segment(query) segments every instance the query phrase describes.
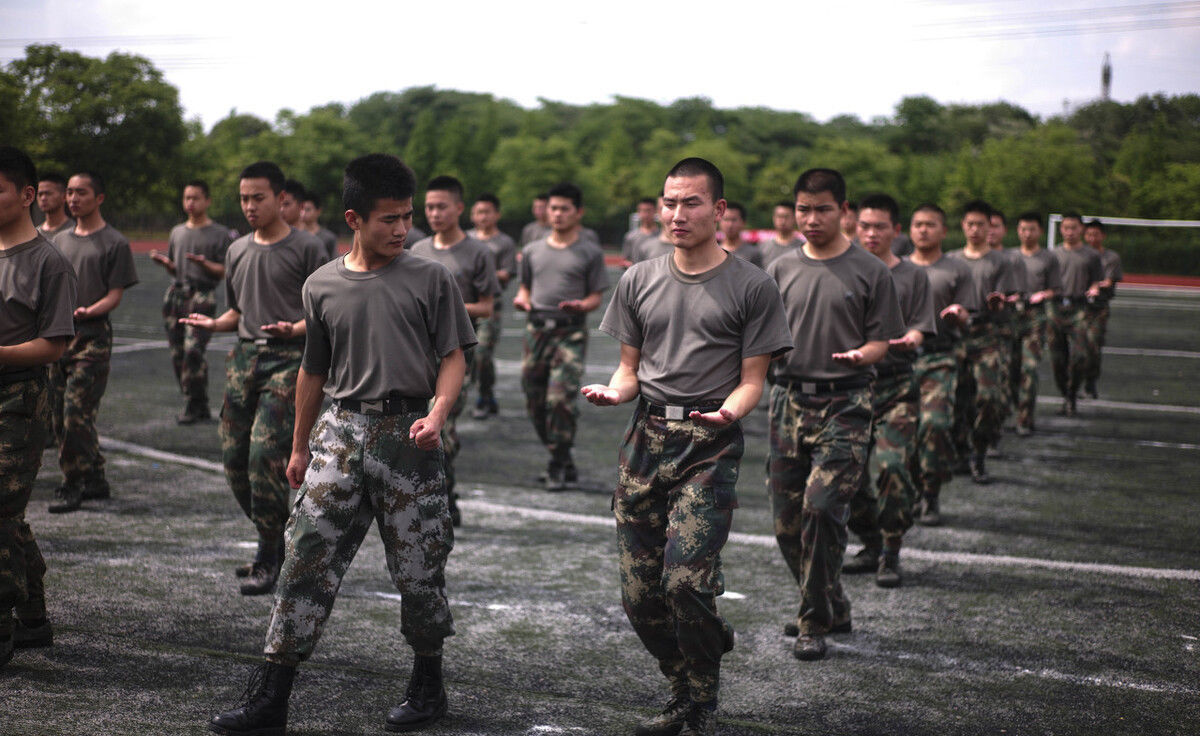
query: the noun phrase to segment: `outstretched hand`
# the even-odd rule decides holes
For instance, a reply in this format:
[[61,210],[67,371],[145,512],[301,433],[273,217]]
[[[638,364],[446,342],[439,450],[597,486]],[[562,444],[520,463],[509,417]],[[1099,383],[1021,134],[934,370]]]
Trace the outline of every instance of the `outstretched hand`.
[[597,406],[614,406],[620,403],[620,395],[617,389],[611,388],[603,384],[589,384],[580,389],[581,393],[587,401]]
[[689,414],[689,418],[693,421],[707,426],[716,428],[728,426],[737,420],[737,416],[731,411],[725,408],[722,408],[714,412],[702,413],[695,410]]
[[862,351],[858,349],[853,349],[849,351],[838,353],[833,353],[831,356],[832,360],[842,365],[853,366],[859,365],[864,359],[864,355]]
[[185,317],[178,319],[180,323],[199,328],[209,330],[213,330],[215,325],[215,319],[207,315],[199,313],[191,313]]

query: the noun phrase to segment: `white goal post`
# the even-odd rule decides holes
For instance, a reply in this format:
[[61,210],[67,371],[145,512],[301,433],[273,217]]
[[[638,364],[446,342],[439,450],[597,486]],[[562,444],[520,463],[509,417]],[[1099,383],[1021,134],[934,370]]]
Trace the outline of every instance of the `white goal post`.
[[[1155,227],[1185,227],[1200,228],[1200,220],[1158,220],[1138,218],[1087,215],[1082,215],[1085,224],[1092,220],[1097,220],[1106,225],[1125,225]],[[1056,246],[1058,224],[1062,221],[1064,215],[1057,213],[1049,214],[1047,223],[1046,246],[1049,250]]]

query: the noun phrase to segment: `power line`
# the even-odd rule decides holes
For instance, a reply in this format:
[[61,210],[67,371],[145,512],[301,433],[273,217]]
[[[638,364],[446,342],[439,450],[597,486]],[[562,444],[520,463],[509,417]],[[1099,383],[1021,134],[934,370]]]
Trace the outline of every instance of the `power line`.
[[22,47],[37,44],[79,45],[85,47],[133,44],[164,44],[171,45],[219,40],[216,36],[168,35],[114,35],[112,36],[94,36],[56,37],[50,36],[18,38],[0,38],[0,47]]

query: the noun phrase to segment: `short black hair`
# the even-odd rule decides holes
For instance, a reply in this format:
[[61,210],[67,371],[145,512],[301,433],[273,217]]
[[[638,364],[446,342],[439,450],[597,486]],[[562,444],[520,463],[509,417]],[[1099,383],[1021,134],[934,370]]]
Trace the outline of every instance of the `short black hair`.
[[727,201],[726,211],[736,210],[742,219],[746,221],[746,208],[740,202],[732,201]]
[[306,189],[306,193],[303,202],[311,202],[316,209],[321,209],[320,198],[312,189]]
[[879,210],[888,212],[893,225],[900,224],[900,212],[898,204],[895,199],[886,194],[880,193],[875,193],[863,198],[860,205],[859,209],[864,210],[868,209]]
[[426,191],[445,191],[450,193],[460,202],[464,200],[464,188],[460,180],[454,177],[446,175],[441,175],[435,177],[429,181],[426,187]]
[[494,193],[488,192],[481,194],[475,198],[475,203],[485,202],[490,204],[499,212],[501,208],[500,201]]
[[391,154],[373,153],[354,159],[345,167],[343,181],[343,205],[345,209],[354,211],[366,221],[378,200],[385,199],[405,200],[413,198],[416,188],[415,175],[409,167],[397,157]]
[[[860,206],[859,202],[855,200],[847,200],[846,203],[849,210],[858,213],[860,209]],[[860,205],[863,207],[866,205]]]
[[1003,212],[997,208],[993,208],[990,217],[999,217],[1002,223],[1007,227],[1008,222]]
[[1018,222],[1026,222],[1030,221],[1035,222],[1040,226],[1042,221],[1042,217],[1041,213],[1034,211],[1028,211],[1021,214],[1018,218]]
[[284,190],[285,176],[279,166],[273,162],[267,161],[259,161],[244,168],[239,176],[239,180],[262,178],[267,179],[271,189],[276,196]]
[[979,199],[968,201],[963,207],[962,214],[964,218],[968,215],[974,213],[984,214],[985,219],[990,219],[994,209],[986,202]]
[[73,176],[83,176],[88,178],[90,182],[90,186],[94,195],[101,195],[106,193],[104,178],[97,172],[93,170],[84,169],[76,172]]
[[22,150],[12,146],[5,145],[0,147],[0,174],[13,183],[17,190],[22,190],[26,187],[32,186],[36,188],[38,180],[35,165],[30,157]]
[[946,223],[947,217],[945,212],[941,207],[934,203],[930,202],[923,202],[914,209],[912,214],[915,215],[921,212],[933,212],[939,216],[944,226]]
[[676,163],[667,174],[666,178],[703,176],[707,179],[712,199],[714,203],[724,198],[724,178],[718,167],[706,159],[695,157],[688,157]]
[[583,203],[583,197],[582,192],[579,187],[569,182],[561,182],[551,188],[547,194],[547,201],[553,197],[569,198],[577,209],[582,207]]
[[638,200],[637,205],[639,206],[645,204],[652,206],[657,207],[657,199],[652,197],[646,197]]
[[205,198],[211,198],[210,190],[209,186],[205,180],[197,178],[187,182],[184,188],[191,187],[199,188],[203,193]]
[[1069,211],[1062,214],[1062,221],[1066,221],[1068,219],[1073,219],[1077,221],[1082,225],[1083,221],[1082,215],[1077,212],[1073,211]]
[[307,196],[307,192],[303,184],[295,179],[289,178],[284,181],[283,190],[291,195],[297,202],[302,203]]
[[1094,218],[1085,224],[1085,229],[1096,229],[1102,232],[1104,231],[1104,227],[1102,222],[1098,219]]
[[793,189],[793,197],[802,192],[815,195],[824,192],[829,192],[837,204],[842,205],[846,200],[846,186],[845,181],[841,173],[835,170],[826,168],[813,168],[804,172],[799,176]]
[[57,172],[46,172],[37,177],[37,183],[49,182],[54,184],[65,191],[68,182],[67,178]]
[[547,192],[540,192],[534,196],[534,201],[548,201],[550,194]]
[[779,200],[773,205],[773,209],[781,207],[786,208],[789,210],[795,210],[795,201]]

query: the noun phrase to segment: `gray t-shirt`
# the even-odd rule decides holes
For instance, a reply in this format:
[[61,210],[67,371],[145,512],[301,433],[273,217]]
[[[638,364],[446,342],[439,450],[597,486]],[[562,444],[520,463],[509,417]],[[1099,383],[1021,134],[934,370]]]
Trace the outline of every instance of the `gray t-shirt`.
[[701,274],[688,275],[679,271],[671,254],[635,264],[621,277],[599,328],[624,344],[641,350],[637,374],[641,396],[656,403],[690,405],[719,404],[740,384],[742,359],[765,354],[777,357],[793,347],[778,288],[764,272],[741,259],[727,256],[721,264]]
[[978,258],[967,257],[965,250],[957,250],[946,254],[947,258],[957,259],[966,265],[971,275],[974,301],[978,306],[971,314],[978,315],[988,313],[987,300],[988,295],[997,292],[1004,294],[1012,293],[1020,290],[1020,285],[1014,277],[1010,264],[1009,258],[996,251],[988,251]]
[[71,231],[59,232],[52,240],[74,268],[78,281],[76,307],[90,306],[106,295],[110,290],[127,288],[139,282],[129,242],[122,234],[109,224],[99,230],[86,236],[80,236]]
[[1123,274],[1120,256],[1115,252],[1109,249],[1105,249],[1100,255],[1103,269],[1104,278],[1113,282],[1112,286],[1101,289],[1101,298],[1106,301],[1111,299],[1115,294],[1116,288],[1115,284],[1123,279]]
[[315,236],[305,231],[292,229],[289,235],[274,244],[265,245],[254,242],[253,231],[230,244],[226,257],[226,296],[228,307],[242,313],[238,325],[238,335],[242,338],[268,338],[273,336],[261,329],[262,325],[283,321],[296,322],[304,317],[301,293],[305,280],[325,262],[325,248]]
[[890,245],[890,248],[894,255],[900,257],[910,255],[914,252],[915,248],[911,238],[906,234],[902,233],[894,237]]
[[322,266],[303,284],[303,303],[307,334],[302,365],[306,372],[329,377],[323,390],[332,398],[371,401],[388,397],[431,398],[435,392],[439,360],[457,348],[469,348],[477,342],[462,297],[449,271],[438,262],[403,252],[389,264],[374,271],[358,272],[347,269],[343,257]]
[[472,230],[467,234],[476,240],[485,244],[492,253],[496,271],[506,271],[511,279],[517,275],[517,245],[509,235],[499,231],[490,238],[485,239],[480,237],[477,230]]
[[902,336],[905,330],[893,280],[887,267],[875,256],[858,246],[851,245],[847,251],[835,257],[822,260],[809,258],[800,246],[769,263],[765,270],[779,285],[795,347],[778,371],[780,375],[795,378],[828,380],[875,375],[872,366],[845,366],[834,361],[830,355],[857,348],[869,341],[888,340]]
[[640,241],[634,249],[631,260],[634,263],[655,259],[674,252],[674,245],[660,237],[655,237]]
[[1053,253],[1058,259],[1063,290],[1061,296],[1076,298],[1083,297],[1092,284],[1103,280],[1103,265],[1098,253],[1089,246],[1083,244],[1073,249],[1064,245],[1054,249]]
[[656,228],[653,232],[648,233],[644,231],[640,227],[631,230],[624,236],[621,249],[622,257],[634,263],[633,255],[638,244],[647,239],[654,238],[658,238],[660,234],[660,229]]
[[73,218],[67,217],[62,224],[52,230],[46,229],[44,221],[37,229],[50,240],[55,235],[61,232],[74,229],[76,222]]
[[571,316],[559,309],[558,304],[563,301],[582,299],[592,293],[604,291],[608,285],[603,252],[599,246],[593,242],[580,238],[565,248],[553,247],[544,238],[529,244],[525,249],[520,266],[520,283],[529,290],[533,311],[547,318],[558,318]]
[[544,225],[536,220],[527,224],[522,230],[520,238],[520,245],[523,247],[531,243],[545,238],[550,234],[551,230],[550,225]]
[[763,266],[764,268],[779,257],[803,245],[804,241],[797,237],[794,237],[786,243],[781,243],[776,237],[772,237],[758,243],[762,257]]
[[413,245],[428,237],[429,237],[424,231],[414,225],[408,231],[406,235],[405,246],[406,249],[411,249]]
[[[943,254],[937,261],[928,266],[913,262],[913,265],[924,270],[929,280],[935,314],[939,315],[944,309],[953,304],[959,304],[970,312],[976,312],[981,308],[976,299],[974,286],[970,271],[962,260]],[[959,336],[958,330],[941,317],[937,316],[938,338]]]
[[1060,291],[1062,286],[1058,259],[1045,249],[1040,248],[1031,255],[1026,255],[1023,251],[1017,250],[1025,267],[1026,280],[1024,292],[1028,294],[1048,290]]
[[204,268],[185,257],[190,254],[199,255],[210,261],[222,264],[231,241],[229,230],[223,226],[214,222],[200,228],[188,228],[185,222],[175,226],[171,231],[169,236],[167,257],[175,264],[175,284],[187,284],[198,290],[209,291],[215,288],[220,279],[213,279]]
[[468,236],[449,248],[437,248],[433,237],[427,238],[415,244],[412,249],[413,254],[439,262],[449,270],[457,285],[465,303],[474,303],[488,295],[495,297],[500,294],[500,286],[495,273],[494,258],[490,249],[483,243]]
[[[937,335],[937,322],[929,278],[925,271],[906,260],[900,260],[897,264],[889,269],[893,280],[906,332],[912,330],[918,330],[927,338]],[[913,364],[918,354],[914,351],[893,349],[892,347],[878,365],[890,367]]]
[[727,251],[742,259],[747,261],[756,266],[763,268],[764,264],[762,251],[757,244],[744,242],[735,250],[731,250],[727,249]]
[[338,257],[339,253],[339,246],[336,234],[324,227],[320,227],[315,234],[325,247],[328,260],[332,260]]
[[[34,239],[10,248],[0,249],[0,345],[9,346],[18,345],[37,338],[70,337],[74,335],[73,312],[76,306],[77,277],[70,263],[41,233]],[[0,373],[25,369],[0,364]]]

